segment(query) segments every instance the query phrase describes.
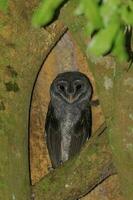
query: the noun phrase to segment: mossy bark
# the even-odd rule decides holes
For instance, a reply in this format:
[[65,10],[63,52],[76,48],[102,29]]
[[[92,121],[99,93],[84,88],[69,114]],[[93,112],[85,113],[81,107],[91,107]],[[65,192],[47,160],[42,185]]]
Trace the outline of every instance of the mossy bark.
[[35,197],[36,200],[44,200],[48,199],[53,200],[74,200],[81,197],[90,191],[109,176],[115,173],[116,173],[116,171],[113,165],[112,160],[112,155],[109,147],[107,138],[106,131],[105,131],[99,136],[100,131],[103,131],[103,129],[99,129],[97,133],[87,142],[85,146],[82,150],[80,154],[67,162],[62,166],[52,172],[39,182],[34,185],[36,186],[33,186],[33,193]]
[[0,94],[0,199],[7,200],[17,199],[22,200],[29,200],[30,198],[29,164],[28,159],[28,127],[30,103],[31,95],[34,83],[38,72],[46,56],[65,30],[61,23],[56,22],[56,30],[53,25],[48,31],[43,28],[37,29],[31,28],[31,14],[35,5],[40,1],[25,1],[21,0],[17,1],[11,0],[9,3],[9,7],[7,13],[0,13],[1,18],[0,23]]
[[114,83],[114,111],[113,130],[117,133],[115,134],[111,133],[110,141],[113,147],[112,149],[115,156],[115,160],[119,170],[120,179],[122,184],[122,189],[127,197],[127,199],[132,200],[133,198],[133,102],[133,68],[127,72],[128,66],[130,65],[127,64],[123,65],[117,65]]
[[[105,56],[107,57],[102,57],[98,59],[90,57],[88,58],[89,66],[91,66],[91,69],[95,78],[101,105],[103,109],[106,121],[108,128],[108,135],[110,143],[114,157],[114,161],[118,171],[121,182],[121,188],[126,199],[131,200],[133,199],[133,175],[132,171],[133,163],[133,128],[132,124],[133,120],[133,113],[132,115],[133,106],[132,102],[133,100],[132,96],[133,84],[133,71],[132,66],[129,71],[127,70],[129,63],[125,62],[121,63],[117,63],[115,58],[111,56]],[[62,11],[62,15],[61,19],[68,27],[70,31],[84,53],[85,53],[87,43],[89,39],[84,33],[85,24],[85,20],[83,16],[77,17],[74,16],[73,13],[77,6],[77,0],[73,0],[68,3],[66,7]]]

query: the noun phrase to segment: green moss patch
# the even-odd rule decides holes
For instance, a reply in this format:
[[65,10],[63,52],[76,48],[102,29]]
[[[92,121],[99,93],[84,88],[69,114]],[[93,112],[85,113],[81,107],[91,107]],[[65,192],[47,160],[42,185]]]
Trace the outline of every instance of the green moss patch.
[[6,90],[9,92],[13,91],[14,92],[18,92],[20,90],[18,84],[14,81],[15,82],[10,81],[6,83],[5,82]]

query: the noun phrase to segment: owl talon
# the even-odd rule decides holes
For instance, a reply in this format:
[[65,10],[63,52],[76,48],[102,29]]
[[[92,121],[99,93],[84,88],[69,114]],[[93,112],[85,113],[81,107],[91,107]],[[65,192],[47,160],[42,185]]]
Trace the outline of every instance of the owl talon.
[[48,166],[48,171],[51,172],[55,169],[54,168],[50,166],[49,168]]
[[64,164],[63,163],[62,159],[60,162],[60,165]]

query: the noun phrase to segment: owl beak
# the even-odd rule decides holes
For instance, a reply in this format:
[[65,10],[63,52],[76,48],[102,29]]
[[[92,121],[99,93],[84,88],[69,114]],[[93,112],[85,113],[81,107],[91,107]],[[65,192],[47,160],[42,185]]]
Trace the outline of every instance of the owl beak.
[[68,98],[70,103],[72,103],[74,99],[73,95],[70,94]]

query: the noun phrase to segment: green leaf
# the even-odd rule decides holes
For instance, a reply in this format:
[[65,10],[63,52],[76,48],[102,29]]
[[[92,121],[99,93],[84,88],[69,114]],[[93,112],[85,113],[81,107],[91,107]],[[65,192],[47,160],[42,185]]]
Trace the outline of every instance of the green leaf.
[[90,36],[96,29],[92,22],[88,22],[90,23],[87,23],[86,28],[86,33]]
[[133,10],[129,11],[131,10],[128,10],[128,7],[122,6],[121,11],[120,9],[121,17],[124,22],[125,23],[129,25],[133,25]]
[[79,4],[79,5],[75,11],[75,14],[78,15],[82,15],[84,12],[84,3],[83,5],[82,0]]
[[101,7],[99,7],[101,16],[102,16],[103,20],[105,26],[109,25],[107,24],[112,20],[112,16],[113,18],[115,14],[115,18],[117,14],[118,16],[118,9],[121,3],[121,0],[107,0],[109,1],[104,1]]
[[42,0],[41,4],[40,5],[36,10],[33,15],[32,20],[32,25],[35,27],[39,27],[43,25],[47,25],[45,24],[49,23],[53,16],[55,12],[55,11],[58,7],[64,0]]
[[108,52],[112,45],[114,40],[115,40],[115,37],[119,29],[119,25],[116,23],[111,23],[113,24],[109,24],[107,28],[103,29],[100,30],[92,39],[92,40],[89,45],[87,50],[88,52],[89,53],[93,55],[100,56],[106,53],[107,52]]
[[0,10],[4,11],[5,13],[7,11],[8,5],[8,0],[0,0]]
[[128,5],[132,12],[133,10],[133,1],[131,0],[129,0],[128,3],[130,5]]
[[76,13],[78,14],[82,14],[83,12],[85,16],[91,24],[91,28],[93,25],[93,29],[97,29],[102,27],[103,24],[102,19],[100,15],[99,8],[97,1],[98,0],[82,0],[81,2],[80,0],[79,8],[78,6]]
[[124,31],[120,29],[116,37],[115,44],[114,48],[112,52],[115,56],[117,56],[120,61],[127,60],[128,56],[126,52],[125,45],[125,40]]

